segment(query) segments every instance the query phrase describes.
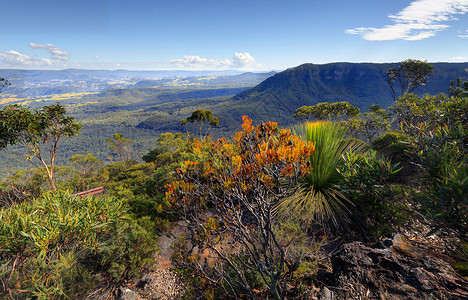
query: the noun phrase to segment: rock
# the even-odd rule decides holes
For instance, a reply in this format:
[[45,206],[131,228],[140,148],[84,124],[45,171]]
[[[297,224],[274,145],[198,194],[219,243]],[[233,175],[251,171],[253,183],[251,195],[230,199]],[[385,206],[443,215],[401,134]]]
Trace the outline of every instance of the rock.
[[468,299],[468,280],[458,275],[446,261],[429,255],[421,255],[422,251],[405,244],[400,235],[395,235],[391,240],[387,239],[375,246],[367,246],[359,242],[344,244],[339,250],[332,254],[331,260],[333,271],[333,279],[323,278],[331,285],[343,294],[334,298],[355,298],[396,299],[426,299],[431,298]]
[[142,298],[135,292],[125,287],[121,287],[119,290],[119,293],[117,299],[122,300],[141,300]]
[[330,300],[334,299],[333,294],[334,293],[327,288],[328,287],[323,287],[322,290],[321,290],[318,298],[321,300]]
[[157,299],[161,299],[165,296],[163,294],[159,293],[154,293],[156,294],[152,295],[152,299],[157,300]]

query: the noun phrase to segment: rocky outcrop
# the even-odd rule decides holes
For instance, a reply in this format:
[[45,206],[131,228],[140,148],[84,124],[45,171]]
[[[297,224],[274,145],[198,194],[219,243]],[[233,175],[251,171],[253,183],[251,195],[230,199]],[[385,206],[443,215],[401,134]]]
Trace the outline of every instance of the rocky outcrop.
[[[364,299],[468,299],[468,281],[456,273],[443,255],[428,252],[411,246],[402,241],[401,236],[397,235],[392,239],[384,240],[377,245],[367,246],[360,242],[354,242],[343,245],[339,250],[332,254],[331,260],[333,271],[327,274],[322,274],[321,279],[327,286],[327,290],[334,294],[335,299],[359,298]],[[328,299],[324,295],[323,299]]]

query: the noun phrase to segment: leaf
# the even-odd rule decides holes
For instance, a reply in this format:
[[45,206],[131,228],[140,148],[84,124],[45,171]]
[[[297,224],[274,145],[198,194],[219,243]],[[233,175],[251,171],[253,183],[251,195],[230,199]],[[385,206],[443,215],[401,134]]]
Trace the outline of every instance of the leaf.
[[439,225],[437,226],[424,236],[427,237],[428,237],[435,233],[444,227],[445,226]]

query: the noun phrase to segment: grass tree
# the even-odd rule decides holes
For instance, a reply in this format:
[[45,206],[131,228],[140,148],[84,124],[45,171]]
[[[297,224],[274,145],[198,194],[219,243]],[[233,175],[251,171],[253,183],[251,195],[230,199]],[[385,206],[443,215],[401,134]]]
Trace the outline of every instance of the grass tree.
[[346,129],[331,122],[318,121],[320,122],[309,122],[300,124],[293,127],[293,132],[310,143],[315,145],[316,151],[309,156],[309,171],[304,178],[301,191],[291,197],[285,199],[279,204],[280,212],[288,211],[293,212],[304,221],[309,222],[319,222],[330,225],[334,228],[340,228],[343,222],[349,222],[351,212],[349,208],[351,202],[342,191],[339,185],[342,179],[342,177],[338,169],[343,162],[343,154],[349,151],[358,151],[363,148],[365,144],[355,139],[346,139]]

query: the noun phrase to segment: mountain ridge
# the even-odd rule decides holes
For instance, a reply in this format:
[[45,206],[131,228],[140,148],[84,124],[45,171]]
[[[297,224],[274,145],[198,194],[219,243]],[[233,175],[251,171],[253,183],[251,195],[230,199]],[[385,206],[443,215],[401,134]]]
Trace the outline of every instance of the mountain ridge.
[[[258,121],[275,120],[276,116],[281,121],[293,122],[292,115],[297,108],[306,105],[314,105],[320,102],[326,102],[347,101],[363,110],[374,104],[378,104],[385,107],[393,105],[393,100],[390,89],[385,79],[386,69],[393,67],[397,67],[398,63],[332,63],[328,64],[303,64],[276,74],[254,87],[238,94],[231,99],[235,102],[259,108],[263,106],[263,112],[253,111],[252,117]],[[417,87],[414,92],[418,95],[446,93],[451,81],[459,77],[467,76],[465,69],[468,69],[468,63],[433,63],[434,73],[429,78],[426,85]]]

